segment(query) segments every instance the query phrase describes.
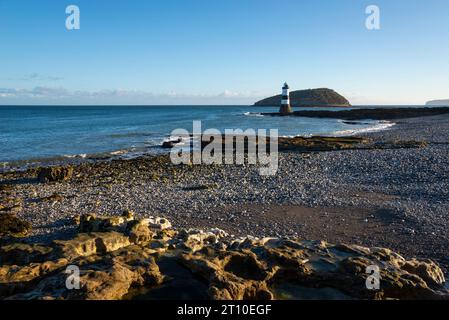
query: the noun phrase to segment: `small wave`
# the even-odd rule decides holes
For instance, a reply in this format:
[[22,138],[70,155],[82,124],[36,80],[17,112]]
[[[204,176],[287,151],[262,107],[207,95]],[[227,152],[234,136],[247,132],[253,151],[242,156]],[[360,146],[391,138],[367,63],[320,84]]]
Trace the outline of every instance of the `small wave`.
[[265,115],[260,114],[262,113],[250,112],[244,112],[243,115],[248,116],[258,117],[262,117]]
[[333,135],[341,136],[346,135],[352,135],[364,133],[375,132],[386,130],[387,130],[395,125],[396,125],[396,123],[385,121],[381,121],[376,124],[370,127],[361,128],[355,129],[343,130],[334,132]]
[[128,150],[130,149],[126,149],[122,150],[118,150],[110,152],[108,153],[111,155],[121,155],[129,153],[131,150],[132,152],[132,149]]
[[83,159],[87,157],[87,154],[84,153],[84,154],[67,155],[63,155],[63,157],[71,159],[74,158],[81,158]]

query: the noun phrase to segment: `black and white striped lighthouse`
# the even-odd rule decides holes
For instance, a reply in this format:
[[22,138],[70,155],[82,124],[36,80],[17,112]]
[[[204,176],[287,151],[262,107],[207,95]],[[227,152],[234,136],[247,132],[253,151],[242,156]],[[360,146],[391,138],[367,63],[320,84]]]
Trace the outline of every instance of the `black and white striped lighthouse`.
[[282,89],[281,106],[279,112],[281,114],[288,114],[292,113],[292,110],[290,104],[289,91],[289,87],[287,83],[284,83],[284,85]]

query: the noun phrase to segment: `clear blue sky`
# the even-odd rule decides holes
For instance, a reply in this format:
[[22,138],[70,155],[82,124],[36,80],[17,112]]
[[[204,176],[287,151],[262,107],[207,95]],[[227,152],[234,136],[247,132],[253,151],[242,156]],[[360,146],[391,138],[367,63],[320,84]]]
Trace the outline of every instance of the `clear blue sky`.
[[[43,0],[35,1],[13,0],[0,0],[0,104],[85,103],[131,103],[166,104],[199,103],[228,104],[251,103],[261,97],[279,93],[282,82],[287,81],[293,89],[330,87],[347,96],[353,104],[423,104],[426,100],[449,98],[449,1],[445,0],[215,0]],[[365,8],[371,4],[379,5],[381,15],[381,30],[372,31],[365,29]],[[68,31],[65,27],[65,7],[71,4],[79,6],[81,13],[81,30]]]

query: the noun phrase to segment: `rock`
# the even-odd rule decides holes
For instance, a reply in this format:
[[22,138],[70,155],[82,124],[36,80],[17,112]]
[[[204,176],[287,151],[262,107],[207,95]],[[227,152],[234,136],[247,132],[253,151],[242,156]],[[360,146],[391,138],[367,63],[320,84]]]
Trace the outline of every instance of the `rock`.
[[26,221],[19,218],[10,212],[4,212],[0,214],[0,236],[24,237],[28,235],[32,228],[30,224]]
[[[300,292],[300,287],[323,288],[332,288],[341,296],[348,296],[359,299],[449,299],[449,293],[442,285],[443,278],[440,268],[430,261],[409,262],[399,255],[387,249],[379,248],[369,248],[347,245],[336,245],[320,242],[303,242],[281,239],[272,239],[261,241],[255,238],[248,238],[236,242],[226,251],[216,252],[209,245],[193,253],[183,254],[181,261],[186,267],[209,282],[209,296],[214,299],[263,299],[275,297],[272,289],[287,284]],[[367,268],[374,265],[379,266],[381,277],[381,290],[374,291],[366,290]],[[438,286],[439,291],[435,291],[432,287]]]
[[127,218],[123,216],[102,217],[98,217],[93,214],[87,214],[83,215],[79,218],[79,232],[104,232],[123,229],[126,228]]
[[53,250],[53,248],[46,246],[35,244],[14,243],[0,247],[0,264],[5,265],[23,265],[28,264],[32,262],[43,262],[49,259],[49,257]]
[[161,146],[163,148],[173,148],[175,145],[175,143],[171,141],[164,141]]
[[419,261],[415,259],[411,259],[413,260],[407,261],[403,264],[402,269],[410,273],[417,275],[429,284],[433,286],[439,286],[445,283],[445,278],[443,273],[441,269],[432,261],[427,259],[422,261]]
[[125,249],[115,251],[102,257],[96,256],[85,258],[81,258],[71,262],[80,269],[80,288],[71,290],[67,289],[66,282],[68,275],[65,268],[60,268],[59,272],[48,277],[38,279],[38,283],[32,287],[28,287],[29,291],[24,293],[19,293],[9,297],[8,299],[66,299],[70,300],[74,299],[91,300],[117,300],[123,298],[128,292],[132,286],[141,286],[146,285],[150,286],[157,285],[163,282],[164,277],[160,272],[158,267],[153,257],[140,247],[134,246],[130,246]]
[[[21,291],[25,291],[31,289],[39,280],[61,268],[65,267],[69,263],[67,259],[62,258],[52,261],[46,261],[42,263],[31,263],[25,266],[7,265],[0,266],[0,298],[2,297],[9,296]],[[64,281],[61,283],[65,283],[65,279]]]
[[[322,106],[331,107],[350,107],[351,105],[349,101],[341,95],[331,89],[325,88],[320,88],[316,89],[312,89],[292,91],[290,93],[290,102],[292,107],[303,107],[305,106],[310,107],[324,107]],[[255,106],[281,106],[281,95],[277,95],[272,97],[266,98],[255,103]]]
[[[183,266],[192,272],[192,279],[201,278],[202,295],[217,300],[251,299],[262,300],[290,298],[295,299],[304,298],[304,293],[313,290],[318,295],[323,289],[323,298],[329,298],[329,289],[336,299],[449,299],[449,291],[444,287],[445,281],[444,274],[437,264],[429,260],[409,260],[386,248],[370,248],[347,244],[336,245],[322,241],[313,241],[279,238],[259,238],[249,237],[234,239],[221,229],[201,230],[197,229],[179,230],[164,228],[170,222],[156,218],[133,220],[130,214],[119,217],[96,217],[92,215],[81,216],[80,225],[83,232],[68,240],[56,240],[49,245],[10,243],[0,247],[0,299],[99,299],[103,300],[133,298],[141,288],[146,292],[155,289],[167,290],[171,287],[173,300],[184,295],[176,289],[176,282],[186,280],[171,271]],[[66,288],[67,266],[80,268],[80,289],[70,290]],[[377,290],[367,290],[368,268],[378,267],[381,287]],[[171,284],[164,288],[166,277],[159,268],[159,264],[172,276]],[[154,223],[158,228],[150,228]]]
[[162,148],[173,148],[177,144],[183,141],[182,140],[181,138],[177,138],[179,139],[164,141],[162,144]]
[[221,256],[213,257],[206,257],[194,254],[186,254],[182,256],[182,263],[196,274],[202,277],[209,282],[209,296],[215,300],[271,300],[273,295],[268,288],[266,281],[271,277],[273,273],[266,270],[266,266],[259,262],[253,253],[248,253],[244,254],[230,251],[225,253]]
[[319,151],[325,151],[338,150],[349,149],[365,144],[370,140],[360,137],[323,137],[319,136],[307,137],[299,137],[280,137],[278,140],[278,146],[279,150],[285,151],[289,150],[290,151],[308,152]]
[[146,219],[145,220],[144,218],[142,223],[147,224],[151,229],[162,230],[171,228],[172,226],[170,222],[170,221],[165,218],[161,217],[151,217]]
[[141,221],[133,221],[129,223],[128,223],[127,227],[128,233],[129,238],[132,243],[137,244],[143,245],[147,244],[153,239],[154,233],[145,222],[146,221],[139,220]]
[[113,231],[109,232],[81,233],[71,240],[58,240],[54,241],[54,244],[61,253],[62,256],[71,259],[81,256],[89,256],[95,254],[104,254],[107,252],[111,252],[130,245],[130,242],[128,237],[120,233]]
[[67,167],[53,167],[41,168],[38,172],[38,179],[39,181],[44,183],[46,182],[63,181],[67,180],[71,178],[73,174],[73,167],[69,166]]
[[99,232],[116,231],[123,232],[131,222],[132,226],[138,225],[145,226],[151,229],[156,230],[162,230],[171,228],[171,222],[165,218],[161,217],[156,217],[150,216],[149,218],[141,219],[137,223],[132,223],[134,220],[134,213],[131,211],[125,211],[121,216],[103,217],[92,214],[83,215],[79,218],[75,219],[79,220],[79,232]]
[[181,241],[182,248],[189,250],[193,252],[200,250],[207,244],[215,244],[219,241],[220,236],[215,233],[205,231],[197,229],[192,229],[186,230],[184,229],[179,232],[178,237]]
[[135,213],[133,211],[129,210],[124,210],[122,214],[122,218],[123,217],[127,220],[125,221],[130,221],[134,220]]
[[[449,107],[433,107],[435,108],[426,107],[424,108],[383,108],[361,109],[355,109],[335,111],[325,110],[307,110],[295,111],[290,115],[294,116],[316,118],[327,118],[347,120],[364,120],[368,119],[375,120],[390,120],[430,116],[445,114],[449,114]],[[280,113],[264,113],[264,115],[276,116],[280,116]]]

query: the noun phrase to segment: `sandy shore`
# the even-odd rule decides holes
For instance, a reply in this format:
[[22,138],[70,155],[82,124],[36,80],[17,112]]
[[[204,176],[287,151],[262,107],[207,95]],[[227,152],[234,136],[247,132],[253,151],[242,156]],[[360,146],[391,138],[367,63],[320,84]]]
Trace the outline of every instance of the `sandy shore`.
[[120,215],[125,208],[134,211],[138,217],[165,216],[177,227],[219,227],[234,235],[284,236],[387,247],[409,257],[429,258],[438,262],[448,275],[449,267],[449,231],[447,224],[449,213],[449,114],[429,117],[398,120],[396,126],[387,131],[365,134],[376,141],[414,140],[427,142],[427,146],[419,148],[363,149],[307,153],[280,152],[278,173],[271,177],[260,176],[257,167],[249,165],[173,166],[166,157],[101,162],[76,166],[74,177],[69,181],[43,184],[36,181],[34,172],[0,174],[0,184],[14,183],[14,189],[9,196],[22,202],[16,214],[31,223],[34,229],[27,241],[45,241],[74,233],[76,228],[70,218],[81,214]]

